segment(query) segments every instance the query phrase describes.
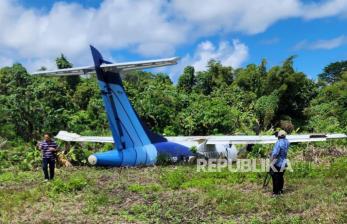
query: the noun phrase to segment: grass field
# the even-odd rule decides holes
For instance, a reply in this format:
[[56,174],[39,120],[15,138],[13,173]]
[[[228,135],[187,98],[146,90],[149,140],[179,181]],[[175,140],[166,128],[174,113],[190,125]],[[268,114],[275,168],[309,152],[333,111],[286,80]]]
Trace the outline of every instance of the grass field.
[[89,167],[71,168],[61,168],[56,170],[56,180],[49,182],[43,183],[41,169],[34,171],[22,171],[10,170],[0,172],[0,223],[347,223],[347,156],[329,159],[326,163],[315,164],[302,161],[293,165],[294,173],[286,173],[285,194],[279,197],[271,197],[269,188],[263,190],[262,185],[264,173],[232,173],[227,171],[211,173],[203,172],[196,172],[196,165],[162,166],[140,168],[114,168],[110,169]]

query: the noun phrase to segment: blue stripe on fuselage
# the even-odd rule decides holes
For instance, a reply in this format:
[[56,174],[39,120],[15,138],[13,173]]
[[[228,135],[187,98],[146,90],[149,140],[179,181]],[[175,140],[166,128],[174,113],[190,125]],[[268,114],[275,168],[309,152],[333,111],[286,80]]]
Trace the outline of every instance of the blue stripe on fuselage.
[[187,157],[189,156],[193,156],[193,154],[188,147],[172,142],[162,142],[158,143],[155,143],[154,146],[155,146],[157,150],[159,155],[167,155],[171,157],[178,157],[183,156]]

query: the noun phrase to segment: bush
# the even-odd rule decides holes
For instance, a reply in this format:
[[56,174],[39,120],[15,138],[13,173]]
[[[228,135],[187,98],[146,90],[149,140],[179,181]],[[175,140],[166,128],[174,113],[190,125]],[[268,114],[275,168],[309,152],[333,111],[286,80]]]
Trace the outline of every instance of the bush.
[[80,147],[76,146],[70,148],[66,155],[68,159],[72,164],[77,165],[85,165],[87,164],[87,160],[88,158],[93,152],[85,148]]
[[88,184],[88,180],[85,177],[81,176],[75,176],[70,179],[66,181],[63,180],[59,178],[55,179],[49,187],[50,188],[50,192],[54,194],[55,193],[70,193],[80,191],[84,189]]
[[346,157],[343,157],[336,159],[331,165],[327,171],[326,174],[327,177],[340,178],[346,178],[347,170],[347,165],[346,167],[347,162],[347,158]]
[[183,170],[171,170],[161,175],[160,179],[163,184],[164,185],[172,189],[177,189],[189,178]]
[[5,168],[16,167],[24,171],[31,170],[34,168],[41,166],[41,152],[33,145],[29,143],[25,143],[21,141],[19,141],[15,143],[11,141],[5,149],[1,149],[0,154],[0,168]]

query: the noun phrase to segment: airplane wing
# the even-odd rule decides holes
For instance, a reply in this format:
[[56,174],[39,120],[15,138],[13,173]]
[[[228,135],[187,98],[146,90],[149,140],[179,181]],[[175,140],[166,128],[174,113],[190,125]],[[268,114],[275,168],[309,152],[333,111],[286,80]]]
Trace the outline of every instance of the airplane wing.
[[54,137],[57,139],[58,139],[69,142],[86,142],[105,143],[114,143],[113,137],[111,136],[104,136],[106,137],[98,136],[82,136],[75,133],[71,133],[66,131],[59,131],[59,133]]
[[[178,137],[165,137],[170,141],[185,145],[190,145],[195,146],[203,143],[207,145],[228,144],[236,145],[241,144],[241,145],[246,144],[271,144],[275,143],[278,139],[274,136],[268,135],[259,136],[255,135],[236,135],[232,136],[196,136],[184,137],[185,136]],[[287,135],[286,137],[290,143],[309,142],[315,142],[324,141],[328,140],[333,139],[347,138],[346,134],[302,134],[300,135]]]
[[[249,135],[250,136],[242,135],[238,136],[186,136],[170,137],[166,137],[168,141],[170,141],[187,146],[188,147],[197,146],[202,144],[211,145],[230,144],[235,145],[242,144],[274,144],[277,140],[276,136],[267,135],[259,136],[253,135],[255,136]],[[347,138],[347,135],[343,134],[302,134],[300,135],[287,135],[286,139],[287,138],[290,143],[309,142],[313,142],[324,141],[334,139],[338,139]],[[86,136],[82,136],[74,133],[70,133],[65,131],[60,131],[56,137],[56,138],[64,141],[73,142],[90,142],[109,143],[113,143],[113,137]]]
[[[177,64],[179,57],[174,57],[172,58],[161,59],[155,60],[139,61],[131,62],[117,63],[107,64],[103,64],[99,67],[105,71],[115,71],[120,72],[124,71],[139,70],[149,68],[160,67],[164,66]],[[83,67],[79,67],[63,69],[59,69],[50,71],[41,71],[30,73],[33,75],[57,76],[67,76],[86,75],[90,74],[95,73],[95,67],[93,66],[85,66]]]

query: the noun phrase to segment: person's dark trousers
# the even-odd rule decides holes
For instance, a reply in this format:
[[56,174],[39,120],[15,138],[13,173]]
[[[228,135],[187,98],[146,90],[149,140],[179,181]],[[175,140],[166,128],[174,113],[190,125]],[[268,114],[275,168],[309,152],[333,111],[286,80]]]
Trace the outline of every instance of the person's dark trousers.
[[[272,177],[273,189],[273,194],[279,194],[283,192],[284,180],[284,174],[285,170],[281,171],[281,168],[276,166],[275,165],[276,170],[270,170],[270,173]],[[277,169],[277,173],[276,171]]]
[[[53,179],[54,177],[55,162],[55,158],[43,158],[42,165],[42,167],[44,174],[45,179],[50,180],[48,179]],[[49,175],[48,172],[48,165],[49,167]]]

